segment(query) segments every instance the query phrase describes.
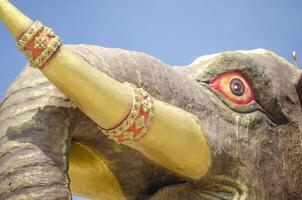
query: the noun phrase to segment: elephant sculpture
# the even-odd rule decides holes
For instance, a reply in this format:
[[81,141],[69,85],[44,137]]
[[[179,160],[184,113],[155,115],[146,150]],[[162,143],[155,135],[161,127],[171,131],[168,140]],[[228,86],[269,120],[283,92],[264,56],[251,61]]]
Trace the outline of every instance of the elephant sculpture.
[[[191,64],[181,67],[171,67],[152,57],[143,53],[90,45],[70,45],[62,46],[53,32],[39,23],[34,23],[6,0],[0,0],[0,17],[18,41],[18,45],[31,62],[9,87],[0,106],[0,200],[36,199],[71,199],[71,193],[93,199],[122,200],[208,200],[212,199],[257,200],[267,199],[294,200],[302,199],[302,156],[301,113],[302,87],[301,70],[273,52],[262,49],[247,51],[234,51],[199,57]],[[130,126],[133,121],[135,128],[131,131],[119,128],[126,123]],[[43,54],[47,50],[47,56],[36,63],[37,55]],[[129,120],[135,108],[137,118]]]

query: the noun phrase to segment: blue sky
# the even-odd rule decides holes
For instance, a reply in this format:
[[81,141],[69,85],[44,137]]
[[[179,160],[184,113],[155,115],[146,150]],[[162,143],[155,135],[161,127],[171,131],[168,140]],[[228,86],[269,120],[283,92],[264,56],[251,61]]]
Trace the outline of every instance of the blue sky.
[[[296,0],[182,0],[152,0],[147,1],[137,0],[73,0],[46,0],[42,1],[32,0],[11,0],[14,4],[33,19],[37,19],[54,29],[62,38],[65,44],[84,43],[142,51],[152,55],[171,65],[185,65],[190,63],[199,56],[230,50],[264,48],[272,50],[292,62],[291,53],[294,49],[298,56],[298,61],[302,62],[302,0]],[[21,71],[26,62],[22,54],[17,51],[15,41],[1,23],[0,26],[0,100],[8,86]]]

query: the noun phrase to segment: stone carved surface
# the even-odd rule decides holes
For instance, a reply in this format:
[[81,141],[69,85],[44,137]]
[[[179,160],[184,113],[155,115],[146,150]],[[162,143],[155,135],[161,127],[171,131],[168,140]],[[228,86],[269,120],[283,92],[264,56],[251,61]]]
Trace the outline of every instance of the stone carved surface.
[[[174,68],[163,63],[157,59],[142,53],[87,45],[67,46],[94,67],[121,82],[128,82],[145,89],[155,98],[183,109],[193,114],[201,120],[209,139],[213,154],[213,165],[207,175],[199,181],[191,181],[170,172],[144,157],[141,153],[107,139],[92,121],[81,112],[36,69],[26,67],[9,88],[0,106],[0,199],[71,199],[68,174],[68,162],[70,143],[75,142],[83,144],[105,159],[112,172],[117,179],[123,193],[127,199],[176,200],[190,199],[195,200],[216,198],[221,199],[239,199],[243,192],[241,185],[218,177],[229,177],[233,180],[241,180],[248,188],[248,199],[301,199],[302,192],[301,105],[299,99],[301,95],[300,71],[296,67],[269,51],[264,50],[228,52],[200,58],[188,66]],[[257,106],[251,108],[234,106],[209,90],[203,83],[226,71],[240,71],[251,81],[257,101]]]

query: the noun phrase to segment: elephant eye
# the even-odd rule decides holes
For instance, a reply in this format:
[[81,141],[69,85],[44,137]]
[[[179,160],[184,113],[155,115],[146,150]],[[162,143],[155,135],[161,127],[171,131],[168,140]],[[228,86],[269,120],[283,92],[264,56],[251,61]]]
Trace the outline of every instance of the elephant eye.
[[240,72],[225,72],[215,77],[210,81],[209,86],[216,90],[218,92],[229,100],[236,104],[241,105],[247,105],[251,104],[255,102],[255,98],[254,96],[253,89],[248,79],[243,76]]

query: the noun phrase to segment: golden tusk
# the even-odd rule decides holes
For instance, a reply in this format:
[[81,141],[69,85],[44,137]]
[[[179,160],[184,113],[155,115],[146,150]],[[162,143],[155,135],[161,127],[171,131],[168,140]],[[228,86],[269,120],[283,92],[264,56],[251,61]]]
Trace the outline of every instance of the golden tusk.
[[14,6],[8,1],[6,0],[0,0],[0,18],[4,23],[16,39],[19,39],[22,34],[33,24],[33,21],[30,19]]

